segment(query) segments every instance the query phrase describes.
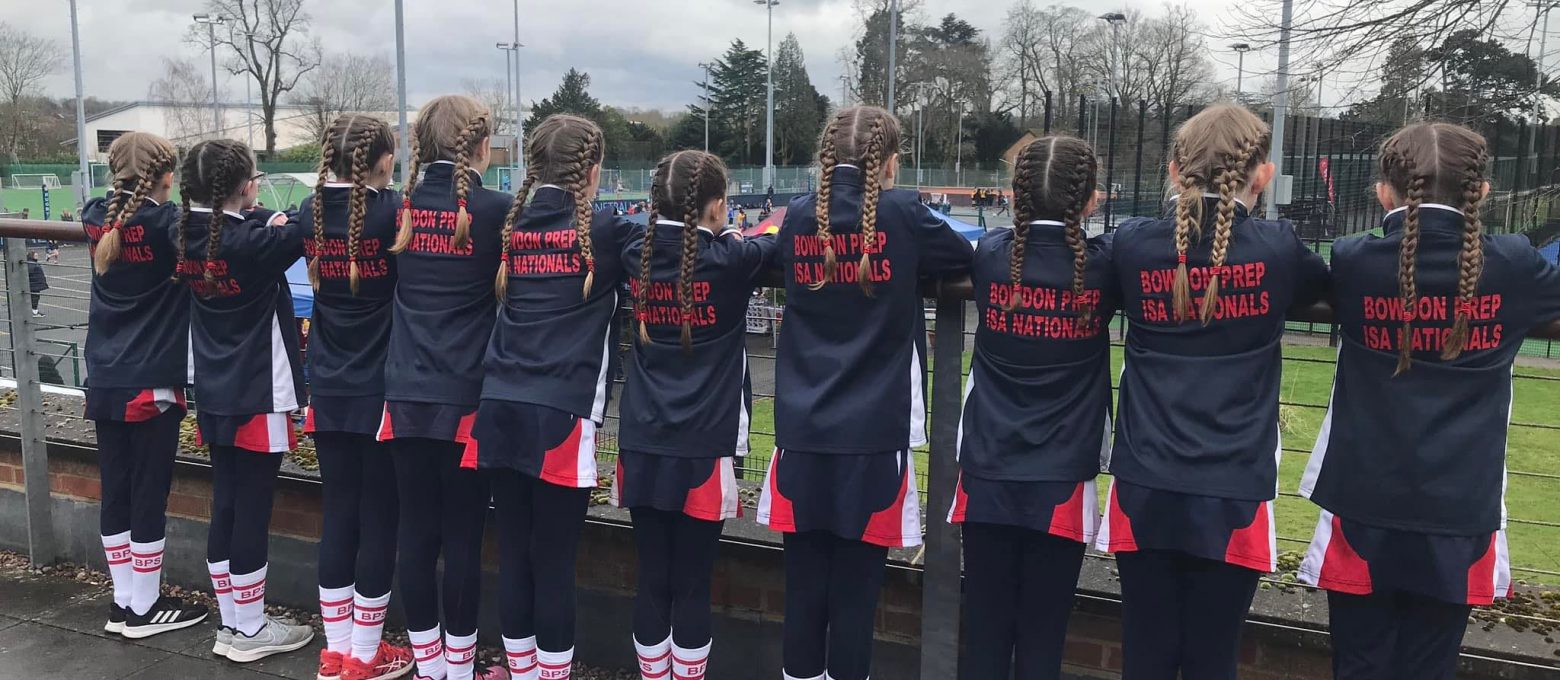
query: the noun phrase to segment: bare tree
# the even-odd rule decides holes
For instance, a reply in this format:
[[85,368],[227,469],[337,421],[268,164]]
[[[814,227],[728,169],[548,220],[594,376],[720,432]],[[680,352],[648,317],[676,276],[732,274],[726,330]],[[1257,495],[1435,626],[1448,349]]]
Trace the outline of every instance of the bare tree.
[[1026,127],[1037,102],[1043,97],[1042,72],[1045,62],[1043,51],[1044,21],[1041,11],[1029,0],[1019,0],[1009,9],[999,44],[1001,76],[999,82],[1008,82],[1006,95],[1012,96],[1012,89],[1017,88],[1017,117],[1020,127]]
[[1072,116],[1077,94],[1088,79],[1086,64],[1087,44],[1084,38],[1091,16],[1085,10],[1065,5],[1050,5],[1040,11],[1040,42],[1043,58],[1039,61],[1040,67],[1035,74],[1042,93],[1052,92],[1055,117],[1059,120]]
[[1164,16],[1153,19],[1145,32],[1141,63],[1148,71],[1144,97],[1161,111],[1187,100],[1199,89],[1206,87],[1212,76],[1212,67],[1207,56],[1207,47],[1202,37],[1204,28],[1188,5],[1167,4]]
[[[232,74],[244,74],[258,85],[262,119],[265,130],[265,150],[268,155],[275,151],[276,139],[277,106],[284,95],[293,90],[304,76],[321,64],[319,44],[307,38],[311,19],[304,11],[304,0],[206,0],[206,11],[225,19],[215,32],[216,44],[230,52],[225,66]],[[206,44],[206,31],[197,26],[191,29],[191,42]]]
[[383,55],[363,55],[347,53],[332,55],[301,81],[291,100],[306,107],[309,113],[299,122],[316,139],[322,139],[329,125],[340,115],[350,113],[381,113],[395,110],[393,71],[389,58]]
[[1141,99],[1148,90],[1153,52],[1150,33],[1155,30],[1155,21],[1141,12],[1129,9],[1124,12],[1126,21],[1117,26],[1097,21],[1088,28],[1084,36],[1084,62],[1092,89],[1106,97],[1114,97],[1124,104]]
[[463,93],[485,104],[493,114],[493,134],[509,134],[513,132],[515,116],[513,96],[508,92],[506,83],[495,78],[489,79],[466,78],[460,82]]
[[49,39],[27,33],[0,21],[0,93],[5,99],[5,116],[3,120],[4,147],[11,163],[17,163],[18,154],[29,116],[24,105],[24,96],[31,94],[41,81],[59,69],[63,62],[63,50],[57,43]]
[[[164,58],[162,74],[148,87],[148,98],[164,107],[169,140],[180,146],[186,146],[221,133],[211,129],[213,97],[207,75],[191,60]],[[217,100],[222,99],[220,91]]]

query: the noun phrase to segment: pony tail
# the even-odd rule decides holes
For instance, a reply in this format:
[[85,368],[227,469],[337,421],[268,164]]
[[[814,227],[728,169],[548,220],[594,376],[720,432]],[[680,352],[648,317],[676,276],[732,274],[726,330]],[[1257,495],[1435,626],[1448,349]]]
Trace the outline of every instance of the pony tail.
[[186,233],[191,217],[191,200],[188,193],[181,191],[181,213],[176,232],[176,242],[175,255],[176,265],[173,280],[179,281],[186,262]]
[[862,252],[858,268],[857,280],[865,295],[870,298],[875,296],[871,280],[871,263],[870,252],[876,239],[877,208],[881,194],[881,181],[879,176],[884,160],[884,144],[883,117],[879,116],[873,118],[869,132],[869,139],[863,159],[864,188],[863,209],[861,222]]
[[313,202],[314,255],[308,262],[308,277],[314,290],[318,291],[321,285],[320,274],[321,260],[325,242],[325,203],[324,196],[326,181],[334,162],[335,145],[329,142],[329,131],[321,144],[321,156]]
[[1085,155],[1082,161],[1073,165],[1073,174],[1068,191],[1069,200],[1063,218],[1065,229],[1065,239],[1074,254],[1072,289],[1077,313],[1076,326],[1080,331],[1090,326],[1095,305],[1085,299],[1085,290],[1087,262],[1086,237],[1082,227],[1083,211],[1090,199],[1097,171],[1097,160],[1092,152]]
[[838,132],[839,125],[837,118],[830,122],[823,134],[819,155],[820,177],[815,209],[816,233],[824,247],[823,277],[808,286],[809,290],[820,290],[833,278],[837,264],[830,228],[829,215],[829,205],[832,189],[831,184],[837,162],[835,139]]
[[692,290],[694,269],[697,261],[697,226],[699,205],[698,191],[706,162],[706,156],[700,156],[689,178],[684,194],[684,225],[682,235],[682,248],[678,284],[678,293],[681,316],[681,330],[680,341],[684,351],[689,352],[692,348],[693,294]]
[[507,287],[510,265],[509,259],[514,229],[523,213],[524,206],[537,179],[535,170],[536,164],[534,162],[528,165],[528,170],[517,192],[501,230],[501,262],[495,278],[495,295],[501,303],[507,298]]
[[1410,158],[1404,154],[1398,160],[1405,165],[1411,176],[1405,198],[1406,207],[1400,251],[1399,268],[1399,287],[1404,316],[1400,339],[1399,358],[1394,377],[1409,370],[1412,363],[1412,329],[1418,298],[1416,277],[1417,249],[1420,237],[1420,207],[1424,197],[1424,190],[1427,178],[1414,172]]
[[651,284],[650,274],[651,256],[654,231],[659,215],[655,200],[655,190],[652,188],[651,205],[648,215],[649,219],[643,240],[640,257],[640,270],[639,285],[635,301],[636,307],[637,330],[641,343],[648,344],[652,343],[647,327],[649,288]]
[[1240,173],[1232,167],[1226,167],[1215,179],[1214,185],[1219,195],[1216,212],[1208,278],[1201,302],[1199,315],[1202,324],[1206,325],[1212,320],[1219,296],[1220,271],[1226,260],[1234,220],[1235,190],[1242,184]]
[[587,300],[590,296],[594,282],[595,264],[591,234],[591,225],[593,214],[590,196],[586,195],[589,170],[597,164],[596,159],[600,157],[601,139],[599,131],[592,131],[580,149],[576,161],[577,172],[572,190],[575,204],[577,237],[580,251],[579,256],[586,272],[581,297]]
[[418,137],[414,134],[411,141],[410,154],[407,176],[404,188],[403,201],[396,238],[390,249],[391,253],[398,254],[403,252],[410,246],[413,235],[412,198],[415,188],[420,168],[420,149]]
[[484,117],[479,116],[469,121],[456,140],[456,155],[454,183],[457,208],[456,222],[451,244],[457,250],[465,248],[470,242],[470,232],[471,218],[467,208],[467,199],[470,181],[469,172],[469,160],[472,144],[481,140],[475,139],[488,123]]
[[126,203],[122,191],[124,182],[116,177],[111,186],[112,197],[106,206],[102,232],[97,243],[91,249],[94,270],[100,275],[106,273],[109,265],[118,260],[122,249],[122,240],[117,223]]
[[1203,198],[1193,178],[1183,176],[1180,181],[1181,190],[1177,200],[1175,220],[1174,245],[1177,256],[1177,264],[1172,285],[1172,304],[1177,323],[1184,322],[1189,315],[1191,304],[1187,256],[1193,231],[1200,229],[1198,212]]
[[1010,312],[1017,308],[1019,286],[1021,282],[1022,269],[1027,253],[1027,239],[1030,223],[1036,219],[1035,197],[1043,188],[1036,186],[1040,171],[1035,167],[1038,161],[1035,156],[1039,146],[1038,142],[1025,147],[1016,159],[1012,184],[1013,194],[1013,212],[1014,222],[1009,264],[1009,275],[1013,290],[1003,307],[1004,311]]
[[1462,210],[1464,214],[1464,226],[1462,246],[1459,257],[1458,299],[1454,323],[1440,356],[1444,360],[1456,359],[1466,347],[1469,336],[1473,300],[1477,293],[1478,282],[1482,275],[1484,261],[1482,238],[1483,169],[1488,155],[1481,152],[1469,161],[1468,166],[1464,169]]
[[349,289],[354,297],[359,291],[361,273],[358,260],[360,240],[366,219],[367,189],[365,182],[368,170],[367,163],[367,148],[369,144],[369,137],[377,131],[367,127],[353,148],[351,162],[351,176],[352,186],[349,197],[349,213],[347,243],[347,252],[349,263]]

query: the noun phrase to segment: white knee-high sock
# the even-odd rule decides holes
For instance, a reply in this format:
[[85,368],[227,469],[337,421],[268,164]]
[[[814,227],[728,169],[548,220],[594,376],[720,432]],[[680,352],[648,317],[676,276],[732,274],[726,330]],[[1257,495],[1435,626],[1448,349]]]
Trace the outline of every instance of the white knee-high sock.
[[550,652],[538,649],[539,680],[568,680],[571,676],[572,659],[574,654],[573,647],[563,652]]
[[335,588],[319,587],[319,601],[327,648],[331,653],[344,654],[350,652],[354,615],[353,588],[349,586]]
[[417,675],[434,680],[443,680],[447,674],[441,630],[438,626],[422,631],[408,631],[409,640],[412,645]]
[[113,597],[115,605],[124,608],[130,607],[132,603],[132,594],[133,574],[130,535],[128,530],[118,534],[101,536],[103,546],[113,586]]
[[219,613],[222,627],[234,628],[236,623],[233,592],[229,570],[229,563],[226,559],[219,562],[208,562],[208,572],[212,580],[215,598],[218,602]]
[[523,639],[503,638],[506,655],[506,663],[511,680],[537,680],[539,672],[537,656],[536,636],[531,636]]
[[671,650],[673,680],[704,680],[706,672],[707,661],[713,642],[707,642],[703,647],[693,649],[684,648],[673,644]]
[[130,607],[136,614],[145,614],[156,602],[160,594],[161,576],[164,550],[166,539],[160,539],[156,541],[144,543],[132,542],[130,546],[133,566],[131,603]]
[[247,574],[235,574],[231,575],[234,605],[234,630],[246,636],[254,636],[265,624],[265,600],[267,567],[263,566],[255,571]]
[[670,635],[666,640],[654,645],[644,645],[635,637],[634,644],[638,658],[639,670],[642,680],[665,680],[670,676],[672,669],[672,647]]
[[351,652],[354,657],[366,663],[371,662],[377,653],[382,638],[387,606],[391,596],[389,592],[377,597],[367,597],[358,592],[354,596],[354,615],[351,630]]
[[445,657],[446,671],[448,680],[471,680],[474,673],[475,661],[476,633],[462,636],[445,635]]

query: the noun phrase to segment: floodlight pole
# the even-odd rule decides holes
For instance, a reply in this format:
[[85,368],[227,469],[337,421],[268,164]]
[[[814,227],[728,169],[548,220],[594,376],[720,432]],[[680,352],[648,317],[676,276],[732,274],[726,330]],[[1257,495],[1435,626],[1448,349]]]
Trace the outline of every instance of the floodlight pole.
[[84,206],[88,198],[92,183],[89,167],[84,108],[84,95],[83,74],[79,32],[77,4],[76,0],[70,0],[70,9],[74,66],[74,78],[76,102],[76,126],[78,163],[81,180],[77,186],[77,206]]
[[409,174],[410,162],[407,102],[403,0],[394,0],[397,71],[398,116],[398,154],[401,164],[401,186],[404,187],[410,179]]
[[524,120],[520,81],[520,70],[521,66],[518,49],[525,46],[519,41],[520,25],[519,0],[513,0],[514,25],[513,44],[515,48],[513,52],[514,56],[515,139],[517,152],[514,164],[519,174],[523,176],[525,172]]
[[1276,220],[1278,216],[1278,186],[1283,176],[1284,154],[1284,139],[1288,109],[1288,97],[1290,58],[1290,41],[1293,11],[1293,0],[1283,0],[1282,4],[1277,91],[1274,105],[1270,159],[1275,165],[1274,179],[1270,184],[1266,193],[1265,217],[1269,220]]
[[754,0],[755,4],[765,5],[768,17],[768,25],[766,42],[767,80],[767,96],[766,135],[764,179],[766,191],[774,186],[774,121],[775,109],[773,38],[773,8],[779,4],[779,0]]
[[897,114],[896,105],[896,59],[898,36],[899,10],[899,0],[890,0],[890,19],[888,43],[887,66],[888,74],[887,95],[886,102],[888,111],[892,114]]
[[215,53],[216,47],[214,30],[216,25],[221,23],[226,19],[220,15],[198,14],[193,16],[193,21],[206,25],[208,29],[208,38],[210,50],[210,62],[212,82],[213,120],[213,136],[220,136],[222,131],[220,108],[218,97],[218,85]]

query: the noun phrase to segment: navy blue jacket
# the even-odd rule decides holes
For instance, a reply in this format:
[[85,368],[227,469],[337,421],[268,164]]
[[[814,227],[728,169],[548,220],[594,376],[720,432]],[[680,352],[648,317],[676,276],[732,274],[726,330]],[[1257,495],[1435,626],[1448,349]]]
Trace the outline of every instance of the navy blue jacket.
[[501,305],[483,365],[486,374],[480,397],[546,406],[601,423],[604,419],[610,381],[608,366],[616,336],[616,317],[624,275],[623,248],[643,230],[641,226],[606,212],[592,213],[591,229],[594,276],[589,298],[582,297],[587,270],[579,251],[573,197],[560,187],[544,186],[537,188],[512,233],[508,264],[510,269],[506,303]]
[[858,454],[898,451],[925,444],[926,333],[920,280],[955,275],[968,270],[973,251],[970,243],[919,201],[915,190],[890,190],[880,193],[871,274],[875,297],[868,297],[856,282],[861,251],[860,222],[864,192],[861,170],[844,164],[835,169],[831,186],[830,225],[838,265],[834,279],[815,291],[808,284],[822,279],[824,257],[815,219],[817,194],[807,194],[791,200],[779,234],[778,257],[786,283],[786,309],[777,352],[775,416],[778,448],[817,453]]
[[1388,215],[1383,236],[1366,235],[1338,240],[1333,247],[1333,306],[1342,337],[1330,408],[1301,484],[1301,493],[1342,518],[1378,527],[1448,535],[1486,535],[1504,526],[1505,453],[1512,395],[1512,365],[1529,330],[1560,318],[1560,270],[1540,256],[1523,235],[1483,236],[1484,267],[1473,304],[1468,345],[1457,358],[1446,362],[1438,357],[1457,311],[1458,258],[1462,245],[1463,217],[1457,208],[1427,206],[1421,209],[1416,286],[1420,297],[1413,323],[1414,362],[1408,372],[1395,376],[1403,314],[1397,274],[1403,212]]
[[[747,454],[751,403],[751,389],[746,350],[746,313],[757,276],[771,264],[777,241],[772,235],[745,240],[736,229],[719,234],[697,227],[697,258],[690,278],[693,297],[692,349],[685,351],[680,344],[682,312],[677,298],[684,224],[662,219],[653,236],[650,288],[645,323],[652,342],[641,342],[635,323],[633,349],[627,362],[619,433],[622,450],[672,456],[707,458]],[[629,244],[624,253],[632,301],[637,299],[640,282],[640,261],[644,240],[641,236]]]
[[[1111,235],[1088,240],[1084,300],[1093,304],[1092,321],[1084,328],[1077,327],[1073,283],[1074,254],[1065,241],[1065,227],[1058,221],[1036,221],[1029,226],[1020,286],[1015,291],[1008,268],[1015,234],[1012,228],[993,229],[984,235],[976,248],[971,277],[979,318],[959,435],[959,459],[964,473],[987,480],[1079,482],[1094,478],[1107,457],[1111,404],[1109,326],[1119,304],[1117,282],[1111,265]],[[1015,295],[1018,305],[1010,312],[1003,307]]]
[[1271,500],[1275,495],[1279,451],[1278,400],[1282,366],[1282,340],[1287,312],[1294,306],[1312,304],[1326,295],[1329,279],[1326,263],[1303,244],[1288,221],[1273,222],[1252,218],[1238,205],[1225,267],[1220,273],[1220,298],[1212,321],[1205,326],[1197,316],[1209,273],[1214,199],[1205,202],[1202,234],[1187,252],[1193,313],[1179,324],[1173,314],[1171,289],[1177,263],[1173,219],[1134,218],[1120,225],[1114,241],[1114,260],[1123,297],[1122,311],[1131,322],[1127,336],[1111,470],[1124,481],[1151,489],[1244,501]]
[[[220,416],[245,416],[290,411],[299,407],[303,388],[297,329],[290,291],[284,276],[286,271],[303,253],[304,227],[295,221],[277,227],[266,224],[277,212],[254,210],[248,217],[230,212],[220,215],[224,221],[217,260],[207,261],[208,228],[213,212],[195,208],[185,229],[185,257],[179,273],[183,282],[193,290],[190,340],[194,366],[194,391],[199,411]],[[215,282],[208,283],[203,276],[207,268],[214,268]]]
[[497,305],[493,290],[494,278],[499,267],[502,225],[513,199],[508,194],[482,188],[479,172],[471,171],[467,210],[471,217],[470,240],[464,249],[456,250],[452,244],[457,208],[452,179],[454,167],[450,162],[431,163],[411,196],[414,237],[408,249],[397,256],[398,278],[385,372],[385,392],[387,401],[440,404],[476,408],[483,383],[482,358],[492,331]]
[[[93,273],[85,356],[90,387],[140,389],[183,386],[188,382],[189,295],[173,278],[176,265],[176,247],[174,241],[180,209],[172,203],[157,204],[148,198],[122,226],[122,255],[103,275]],[[82,210],[82,227],[94,247],[102,235],[108,200],[94,197]]]
[[[314,293],[313,315],[307,357],[311,394],[329,397],[383,397],[385,369],[397,276],[396,259],[388,250],[394,242],[401,199],[397,191],[367,189],[366,212],[358,244],[359,290],[355,296],[350,288],[348,238],[351,184],[327,184],[324,190],[324,236],[319,265],[320,286]],[[305,198],[296,219],[306,231],[305,256],[312,259],[317,253],[312,231],[314,223],[314,195]]]

